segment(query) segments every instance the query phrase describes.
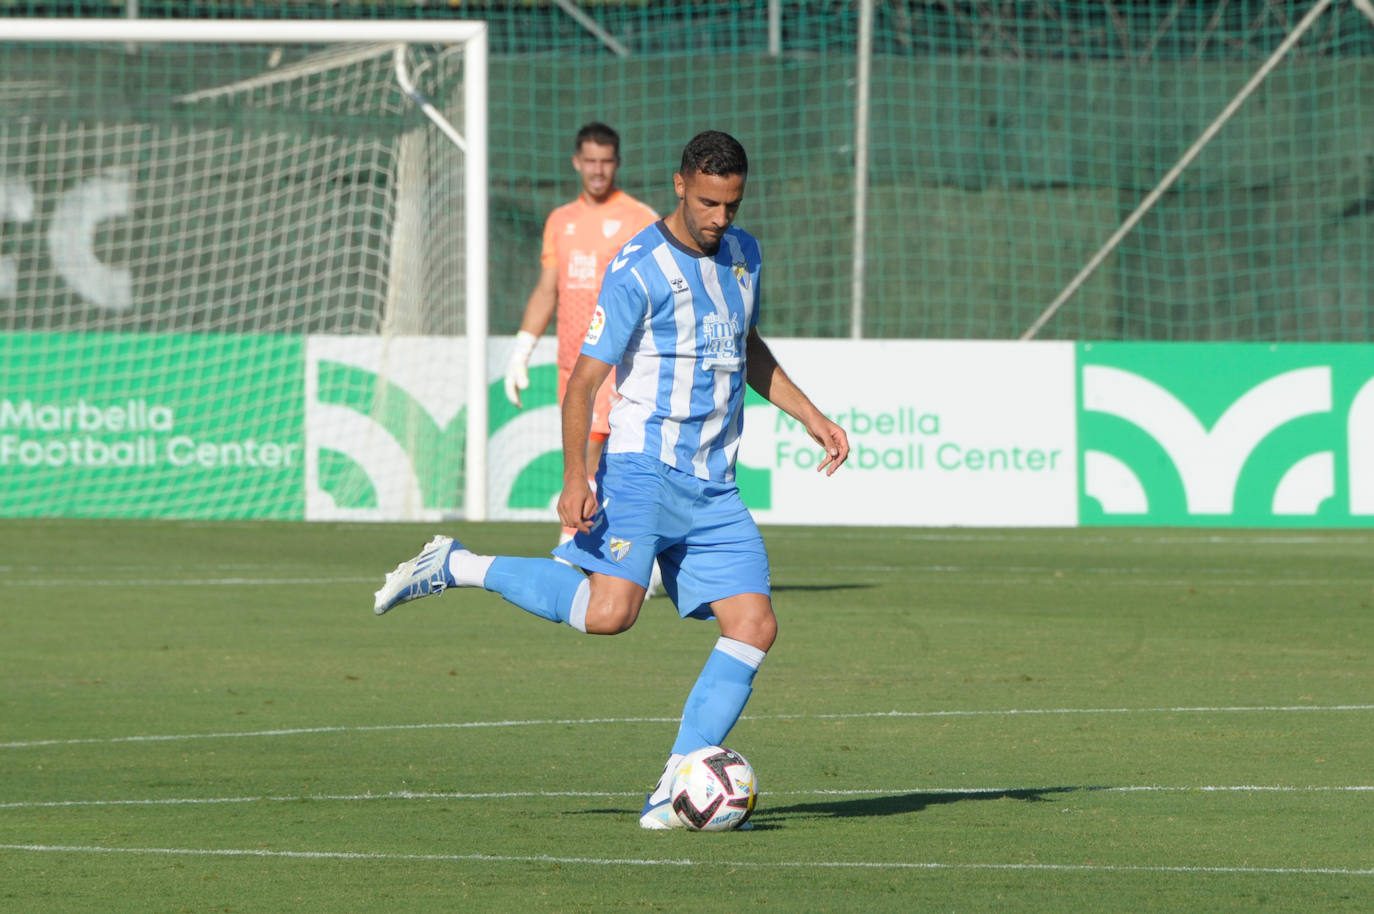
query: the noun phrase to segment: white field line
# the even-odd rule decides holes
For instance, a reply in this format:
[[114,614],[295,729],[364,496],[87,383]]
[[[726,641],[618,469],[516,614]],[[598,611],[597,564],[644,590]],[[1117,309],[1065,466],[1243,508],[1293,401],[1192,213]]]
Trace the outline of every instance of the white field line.
[[[612,799],[642,796],[643,791],[510,791],[488,792],[428,792],[397,791],[384,793],[344,794],[314,794],[291,796],[258,796],[24,801],[0,802],[0,809],[113,807],[195,806],[270,803],[460,800],[488,800],[566,798]],[[1112,793],[1280,793],[1296,794],[1315,793],[1374,793],[1374,785],[1220,785],[1186,786],[1140,785],[1069,788],[1057,787],[1035,788],[978,788],[908,787],[888,789],[808,790],[767,791],[768,797],[851,797],[923,795],[999,796],[1029,794]]]
[[[249,731],[29,740],[0,742],[0,749],[51,746],[181,741],[188,740],[273,737],[316,734],[419,730],[445,730],[491,728],[677,723],[678,717],[622,717],[616,718],[542,719],[350,726],[326,726]],[[903,719],[966,717],[995,717],[1093,714],[1211,714],[1321,712],[1374,712],[1374,704],[1325,706],[1271,706],[1112,708],[1001,709],[991,710],[881,711],[874,712],[743,715],[740,720],[841,720],[886,718]]]
[[[280,858],[322,860],[505,863],[640,867],[663,867],[723,866],[716,860],[625,858],[564,857],[549,855],[432,854],[399,854],[334,851],[294,851],[255,849],[229,849],[79,846],[0,844],[0,850],[27,852],[219,857]],[[764,862],[736,860],[723,864],[733,868],[770,869],[844,869],[1044,871],[1049,872],[1300,875],[1372,876],[1374,869],[1289,867],[1077,864],[955,863],[908,861],[837,861],[815,860]]]
[[[1205,544],[1286,545],[1374,545],[1374,533],[1355,530],[1329,530],[1318,532],[1275,531],[1271,532],[1211,530],[1192,532],[1141,530],[1133,535],[1090,534],[1086,528],[1067,530],[1060,528],[955,528],[887,526],[836,528],[810,525],[761,525],[767,540],[860,541],[870,540],[951,543],[1025,543],[1064,542],[1089,545],[1107,545],[1125,543],[1148,545]],[[185,529],[254,530],[266,526],[262,521],[215,520],[174,522],[176,527]],[[63,520],[23,519],[26,529],[54,529],[62,533],[71,527]],[[379,527],[374,523],[330,523],[329,530],[375,533]],[[429,538],[435,531],[417,531],[416,537]]]
[[0,586],[15,587],[60,587],[65,589],[84,587],[138,587],[142,588],[173,587],[274,586],[324,586],[338,584],[356,584],[367,583],[379,586],[383,574],[364,577],[235,577],[188,579],[173,579],[159,578],[147,579],[119,578],[105,579],[48,577],[44,578],[9,578],[0,580]]
[[1091,534],[1085,529],[1044,528],[1008,529],[889,527],[878,526],[840,529],[809,525],[783,526],[762,525],[766,539],[817,540],[827,542],[864,540],[938,542],[945,543],[990,542],[1042,543],[1048,541],[1095,545],[1127,543],[1145,545],[1208,544],[1283,545],[1374,544],[1374,533],[1356,530],[1309,532],[1278,531],[1270,532],[1210,530],[1194,532],[1138,532],[1130,536]]

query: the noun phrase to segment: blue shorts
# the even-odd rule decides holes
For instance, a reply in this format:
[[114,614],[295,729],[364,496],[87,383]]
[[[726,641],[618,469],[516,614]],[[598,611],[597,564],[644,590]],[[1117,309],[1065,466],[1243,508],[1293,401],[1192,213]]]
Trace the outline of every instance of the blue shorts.
[[683,617],[714,618],[709,603],[746,592],[770,595],[770,572],[763,540],[734,483],[709,482],[677,470],[648,455],[633,453],[605,454],[597,476],[600,507],[589,533],[579,533],[552,553],[589,572],[599,572],[648,585],[655,557],[659,562],[664,589]]

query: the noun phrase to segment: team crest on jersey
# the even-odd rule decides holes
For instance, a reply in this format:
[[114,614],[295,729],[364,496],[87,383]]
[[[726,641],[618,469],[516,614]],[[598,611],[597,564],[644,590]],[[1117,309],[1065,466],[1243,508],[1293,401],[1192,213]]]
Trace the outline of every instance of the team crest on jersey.
[[747,263],[742,261],[733,262],[731,269],[741,286],[745,289],[749,289],[749,276]]
[[612,238],[618,232],[622,225],[622,221],[606,219],[602,223],[601,229],[605,238]]
[[708,314],[703,318],[702,326],[705,343],[703,349],[702,370],[737,370],[740,365],[740,355],[738,343],[739,333],[739,321],[734,315],[723,316],[716,314]]
[[608,541],[609,548],[614,559],[618,562],[622,560],[629,552],[631,548],[631,542],[622,538],[611,536]]
[[572,236],[576,234],[576,224],[573,222],[565,223],[565,235]]
[[587,344],[595,344],[598,342],[606,324],[606,315],[604,309],[599,305],[597,305],[590,320],[585,338]]

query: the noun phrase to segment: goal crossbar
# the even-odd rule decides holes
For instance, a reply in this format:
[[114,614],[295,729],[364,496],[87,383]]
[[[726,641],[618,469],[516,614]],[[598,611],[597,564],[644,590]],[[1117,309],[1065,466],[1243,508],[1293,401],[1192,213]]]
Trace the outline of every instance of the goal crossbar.
[[180,19],[174,20],[122,19],[8,18],[0,41],[100,42],[105,43],[340,43],[355,42],[378,43],[397,42],[430,45],[459,45],[477,39],[485,43],[487,23],[472,21],[421,22],[392,20],[256,20]]

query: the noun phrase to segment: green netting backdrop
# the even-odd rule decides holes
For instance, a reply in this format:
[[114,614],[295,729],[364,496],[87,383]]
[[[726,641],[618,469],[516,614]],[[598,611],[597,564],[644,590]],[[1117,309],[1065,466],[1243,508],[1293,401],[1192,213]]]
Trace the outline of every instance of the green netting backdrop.
[[[1293,28],[1311,3],[1276,0],[1220,2],[940,2],[890,0],[875,3],[863,337],[1011,338],[1029,326]],[[739,136],[752,155],[749,194],[738,222],[763,240],[769,263],[768,335],[849,336],[853,301],[857,3],[781,0],[773,33],[768,2],[580,2],[595,31],[553,3],[277,3],[140,1],[139,17],[483,18],[490,23],[491,331],[513,333],[535,276],[542,218],[577,189],[568,161],[572,134],[587,119],[609,121],[624,137],[622,184],[663,212],[673,203],[670,178],[683,142],[701,128],[721,128]],[[1351,2],[1335,3],[1181,179],[1039,335],[1056,339],[1357,341],[1369,338],[1374,319],[1374,27]],[[154,86],[182,79],[174,71],[77,73],[68,68],[59,78],[101,82],[103,111],[118,112]],[[0,115],[11,123],[63,116],[23,86],[54,83],[58,75],[1,72]],[[14,16],[125,17],[124,3],[3,1],[0,12]],[[21,299],[63,293],[22,279],[0,303],[0,330],[39,327]],[[377,332],[377,322],[302,318],[300,326],[337,332]],[[27,253],[12,224],[0,233],[0,255],[29,260]],[[359,119],[345,129],[362,135],[394,128]],[[348,284],[325,285],[332,303],[349,296]],[[312,310],[314,288],[300,291],[296,309]],[[360,269],[357,262],[334,263],[335,274]],[[389,118],[417,118],[402,105]]]

